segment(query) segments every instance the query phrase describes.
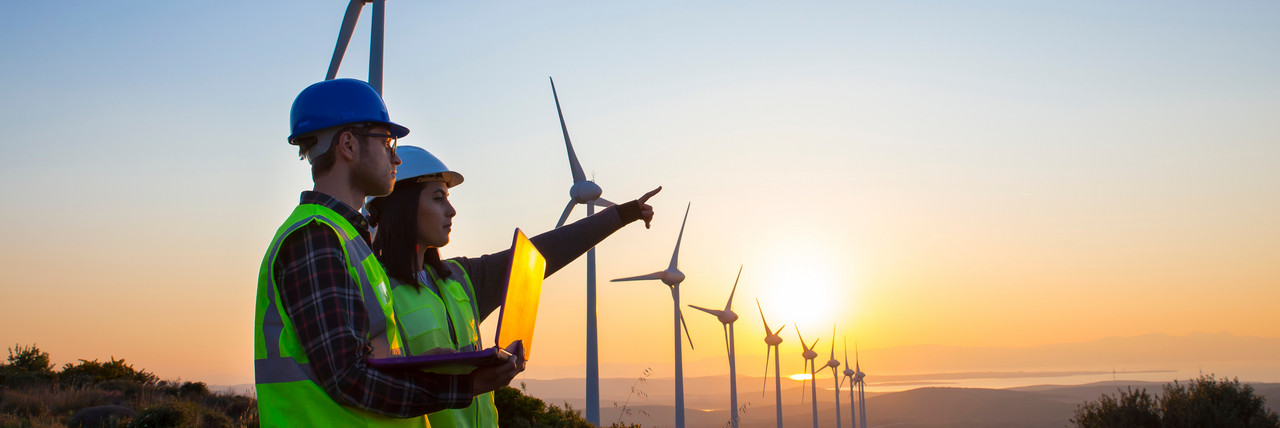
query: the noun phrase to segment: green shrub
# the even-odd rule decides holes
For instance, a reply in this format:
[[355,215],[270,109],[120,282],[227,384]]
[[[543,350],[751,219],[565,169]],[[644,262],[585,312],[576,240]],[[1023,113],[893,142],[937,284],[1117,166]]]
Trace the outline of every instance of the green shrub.
[[1280,416],[1267,408],[1263,398],[1255,394],[1251,386],[1241,384],[1238,379],[1228,380],[1216,380],[1212,374],[1188,381],[1186,385],[1176,382],[1164,385],[1163,394],[1155,399],[1144,390],[1121,392],[1120,396],[1104,395],[1096,402],[1088,402],[1078,407],[1071,422],[1079,428],[1144,427],[1177,428],[1196,427],[1280,428]]
[[107,380],[118,379],[132,380],[142,385],[154,385],[157,381],[157,376],[144,370],[136,370],[123,359],[116,359],[112,357],[108,363],[101,363],[95,359],[91,361],[80,359],[80,363],[76,365],[66,363],[58,376],[66,384],[82,385],[87,382],[96,383]]
[[7,364],[0,365],[5,373],[53,374],[53,365],[50,361],[49,354],[39,350],[35,343],[28,347],[15,344],[15,346],[8,349],[9,353],[7,360]]
[[186,397],[203,397],[208,396],[210,392],[207,386],[204,382],[185,382],[178,388],[179,395]]
[[551,427],[574,428],[589,428],[594,426],[566,403],[563,409],[554,405],[548,406],[540,399],[523,394],[521,390],[510,387],[502,387],[494,392],[495,405],[498,411],[499,424],[504,427]]

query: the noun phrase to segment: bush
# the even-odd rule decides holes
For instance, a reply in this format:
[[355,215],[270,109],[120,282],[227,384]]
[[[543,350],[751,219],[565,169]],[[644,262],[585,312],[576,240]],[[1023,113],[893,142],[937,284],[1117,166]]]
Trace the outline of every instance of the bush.
[[9,353],[7,360],[7,364],[0,365],[0,372],[7,373],[21,373],[39,375],[53,375],[53,365],[50,361],[49,354],[39,350],[35,344],[28,347],[15,344],[14,347],[8,349]]
[[179,395],[186,397],[201,397],[208,396],[210,392],[207,386],[204,382],[184,382],[179,388]]
[[154,385],[157,381],[157,376],[144,370],[136,370],[123,359],[116,360],[113,356],[108,363],[101,363],[96,360],[91,361],[80,359],[78,366],[67,362],[58,376],[65,383],[84,385],[88,382],[95,384],[106,380],[119,379],[131,380],[143,385]]
[[1252,428],[1280,428],[1280,416],[1268,409],[1263,398],[1255,394],[1251,386],[1241,384],[1238,379],[1226,380],[1216,380],[1212,374],[1188,381],[1186,384],[1166,384],[1160,397],[1154,398],[1144,390],[1121,392],[1120,396],[1103,395],[1098,402],[1088,402],[1078,407],[1071,421],[1076,427],[1085,428],[1135,427],[1229,427]]
[[498,411],[499,424],[504,427],[551,427],[574,428],[590,428],[594,426],[566,403],[563,409],[554,405],[548,406],[540,399],[523,394],[521,390],[510,387],[502,387],[494,392],[495,405]]

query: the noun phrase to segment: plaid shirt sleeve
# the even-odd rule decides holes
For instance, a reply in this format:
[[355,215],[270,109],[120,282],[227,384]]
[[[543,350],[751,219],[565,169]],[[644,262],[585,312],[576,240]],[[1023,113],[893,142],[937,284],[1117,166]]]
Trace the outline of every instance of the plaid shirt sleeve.
[[369,321],[355,281],[348,274],[346,262],[338,236],[326,226],[313,223],[294,232],[283,242],[275,263],[275,269],[283,303],[314,370],[328,394],[338,402],[390,417],[407,418],[451,408],[464,408],[472,402],[471,376],[430,374],[414,371],[385,371],[368,366],[365,361],[372,351],[364,338],[369,330]]

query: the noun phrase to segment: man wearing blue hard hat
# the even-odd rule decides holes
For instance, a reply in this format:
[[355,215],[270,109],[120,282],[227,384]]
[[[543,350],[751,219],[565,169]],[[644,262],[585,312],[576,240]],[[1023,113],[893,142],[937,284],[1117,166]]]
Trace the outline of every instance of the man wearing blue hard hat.
[[277,231],[262,262],[258,280],[255,322],[255,373],[260,422],[264,426],[425,426],[423,414],[470,405],[473,396],[508,384],[519,371],[518,362],[482,368],[468,375],[429,374],[415,371],[387,371],[368,366],[367,359],[400,355],[402,346],[389,297],[387,273],[371,252],[368,220],[358,211],[366,197],[390,194],[400,160],[396,153],[396,142],[410,130],[391,121],[381,96],[367,82],[351,79],[335,79],[312,84],[298,95],[291,109],[289,141],[311,165],[314,189],[302,192],[299,204]]

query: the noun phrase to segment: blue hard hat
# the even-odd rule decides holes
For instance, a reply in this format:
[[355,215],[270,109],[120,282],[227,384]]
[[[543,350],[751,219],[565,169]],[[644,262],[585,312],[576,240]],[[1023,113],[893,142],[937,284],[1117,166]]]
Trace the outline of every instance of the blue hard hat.
[[397,138],[403,137],[409,133],[409,129],[390,121],[386,106],[378,92],[369,84],[360,80],[344,78],[322,81],[311,85],[302,91],[295,100],[291,109],[289,143],[295,144],[295,139],[302,135],[332,127],[354,123],[374,122],[388,125],[391,134]]

